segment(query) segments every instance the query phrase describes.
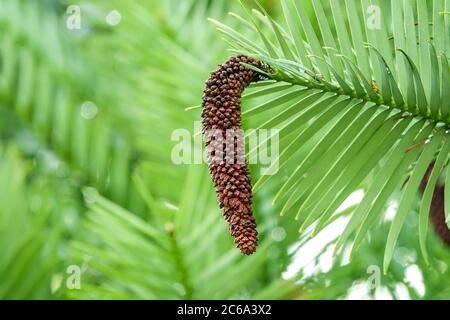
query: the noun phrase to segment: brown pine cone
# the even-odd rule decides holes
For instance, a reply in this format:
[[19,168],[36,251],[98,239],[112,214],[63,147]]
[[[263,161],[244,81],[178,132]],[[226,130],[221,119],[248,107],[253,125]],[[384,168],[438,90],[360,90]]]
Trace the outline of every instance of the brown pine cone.
[[[444,186],[438,183],[437,183],[434,190],[430,210],[430,220],[432,224],[435,231],[440,238],[446,245],[450,246],[450,231],[445,221],[444,195]],[[434,166],[434,161],[429,165],[420,185],[420,189],[423,193],[427,185],[432,171]]]
[[[261,80],[261,75],[254,71],[243,66],[241,62],[263,69],[264,65],[255,59],[241,55],[229,59],[210,75],[205,87],[202,106],[203,132],[208,155],[208,166],[215,188],[219,204],[230,227],[231,235],[235,238],[235,242],[243,254],[249,255],[256,251],[257,241],[256,223],[252,213],[252,189],[250,177],[244,157],[244,146],[243,135],[241,131],[240,98],[243,91],[251,82]],[[227,139],[227,134],[231,134],[231,138]]]

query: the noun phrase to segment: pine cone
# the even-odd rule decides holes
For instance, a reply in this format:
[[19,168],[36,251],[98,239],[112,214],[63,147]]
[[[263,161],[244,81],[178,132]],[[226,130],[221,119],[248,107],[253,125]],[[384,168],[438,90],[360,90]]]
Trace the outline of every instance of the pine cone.
[[[249,255],[256,251],[257,241],[256,223],[252,213],[252,187],[248,169],[244,157],[244,146],[243,135],[241,131],[240,102],[241,93],[251,82],[261,80],[261,75],[256,72],[241,65],[242,62],[264,69],[264,65],[257,60],[241,55],[229,59],[210,75],[205,87],[202,106],[203,132],[208,155],[208,161],[209,171],[214,184],[219,204],[229,225],[231,234],[235,239],[235,243],[242,253]],[[227,143],[227,136],[231,131],[233,143]]]
[[[438,183],[437,183],[434,190],[430,210],[430,220],[432,224],[435,231],[442,241],[448,246],[450,246],[450,231],[445,221],[444,195],[444,186]],[[420,185],[420,189],[423,193],[427,185],[432,171],[434,166],[434,161],[429,165]]]

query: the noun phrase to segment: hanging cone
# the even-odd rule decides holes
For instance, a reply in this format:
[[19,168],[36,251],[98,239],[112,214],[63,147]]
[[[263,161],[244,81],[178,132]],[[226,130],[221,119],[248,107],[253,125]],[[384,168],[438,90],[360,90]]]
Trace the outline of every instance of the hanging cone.
[[256,223],[252,213],[252,187],[248,169],[244,157],[244,144],[241,124],[240,97],[245,88],[253,81],[261,80],[261,76],[256,72],[243,66],[241,62],[263,69],[263,65],[257,60],[241,55],[229,59],[210,75],[205,87],[202,106],[203,130],[208,157],[208,164],[211,177],[214,184],[219,204],[229,225],[231,234],[234,238],[237,246],[244,254],[249,255],[256,251],[257,237]]
[[[450,246],[450,231],[445,221],[444,195],[444,186],[438,183],[437,183],[434,190],[430,209],[430,213],[429,217],[435,231],[440,238],[446,245]],[[428,183],[428,181],[434,166],[434,161],[429,165],[420,185],[420,189],[423,193]]]

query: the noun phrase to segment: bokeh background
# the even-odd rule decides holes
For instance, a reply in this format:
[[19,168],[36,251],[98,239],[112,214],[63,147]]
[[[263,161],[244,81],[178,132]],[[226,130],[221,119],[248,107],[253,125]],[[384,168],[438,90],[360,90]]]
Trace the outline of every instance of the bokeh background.
[[[351,263],[345,250],[333,258],[333,242],[343,230],[348,214],[362,196],[358,192],[340,209],[343,214],[311,240],[307,234],[301,234],[289,215],[280,217],[278,208],[270,205],[278,184],[269,182],[255,197],[254,203],[261,239],[257,254],[244,258],[235,247],[217,205],[206,165],[175,165],[170,158],[174,143],[170,136],[175,129],[186,128],[194,134],[194,122],[200,119],[200,105],[204,82],[213,69],[231,55],[227,43],[207,19],[212,18],[239,28],[244,23],[229,12],[243,14],[243,9],[237,1],[213,0],[120,0],[64,1],[0,0],[0,299],[211,299],[247,298],[288,299],[334,299],[357,298],[431,299],[450,298],[450,252],[431,234],[429,247],[433,262],[427,267],[418,251],[417,222],[413,216],[404,226],[389,274],[383,276],[380,271],[390,212],[370,235]],[[260,1],[264,8],[276,19],[282,13],[278,1]],[[284,179],[290,172],[287,168],[271,181]],[[308,14],[312,17],[312,8],[307,0]],[[251,127],[252,123],[244,120],[244,126]],[[244,97],[243,108],[250,103]]]

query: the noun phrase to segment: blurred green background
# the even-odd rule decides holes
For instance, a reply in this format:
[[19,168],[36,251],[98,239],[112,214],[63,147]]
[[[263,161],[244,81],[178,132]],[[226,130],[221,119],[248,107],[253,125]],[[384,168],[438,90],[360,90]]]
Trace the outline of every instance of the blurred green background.
[[[204,82],[213,69],[230,55],[227,43],[208,21],[208,17],[239,27],[240,21],[228,13],[244,11],[237,1],[213,0],[130,0],[62,1],[0,0],[0,299],[211,299],[247,298],[288,299],[390,298],[450,298],[448,265],[450,253],[433,235],[429,245],[433,263],[427,268],[418,252],[417,221],[411,219],[404,228],[389,275],[379,275],[381,283],[373,287],[373,276],[381,267],[387,226],[382,222],[350,263],[345,251],[335,258],[331,257],[333,241],[342,223],[332,224],[312,240],[299,234],[290,217],[279,217],[279,208],[271,206],[271,201],[277,184],[273,182],[255,195],[254,204],[261,237],[258,253],[249,257],[242,257],[234,245],[217,204],[206,165],[174,165],[171,160],[173,130],[184,127],[194,133],[194,122],[200,119],[200,109],[184,109],[200,104]],[[278,1],[260,1],[275,19],[281,12]],[[288,172],[280,172],[278,179],[282,180]]]

